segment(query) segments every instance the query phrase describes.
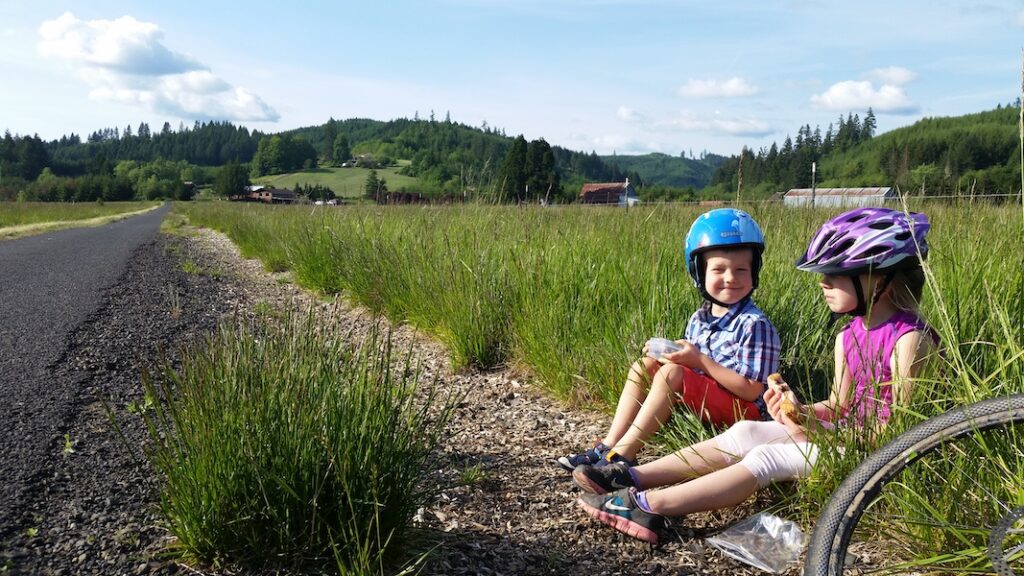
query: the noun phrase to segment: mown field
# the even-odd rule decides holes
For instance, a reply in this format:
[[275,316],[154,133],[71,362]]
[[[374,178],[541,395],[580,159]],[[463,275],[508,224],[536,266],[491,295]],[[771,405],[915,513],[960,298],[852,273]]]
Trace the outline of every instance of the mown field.
[[[459,208],[362,206],[321,209],[204,203],[175,206],[194,224],[224,231],[250,257],[260,258],[269,270],[291,270],[299,284],[326,295],[341,293],[397,322],[409,322],[445,342],[456,365],[490,367],[517,365],[534,373],[537,382],[578,407],[611,410],[628,366],[639,354],[643,341],[652,336],[679,337],[700,299],[684,269],[681,246],[690,223],[703,210],[694,206],[659,206],[628,210],[574,206],[553,208],[468,206]],[[928,214],[932,222],[931,251],[923,312],[940,334],[945,348],[916,383],[914,403],[898,413],[889,429],[868,437],[850,430],[817,438],[824,455],[811,480],[779,494],[779,505],[808,525],[841,479],[871,450],[902,429],[945,408],[996,395],[1024,391],[1024,283],[1024,221],[1019,207],[958,204],[911,206]],[[842,323],[830,327],[816,278],[793,267],[815,228],[837,210],[790,209],[768,204],[745,207],[763,227],[768,245],[756,300],[778,327],[783,343],[782,372],[807,400],[823,399],[831,380],[833,340]],[[1021,464],[1019,473],[1003,477],[974,477],[968,486],[956,482],[916,484],[917,495],[931,502],[969,502],[973,494],[1009,493],[1024,501],[1024,448],[1012,443],[990,447],[1003,462]],[[901,548],[924,558],[949,542],[908,530],[899,530]],[[714,433],[679,417],[663,448]],[[975,558],[985,546],[973,540],[964,545]],[[974,464],[967,459],[956,464],[970,470]]]
[[[316,185],[326,186],[335,192],[337,196],[345,198],[358,198],[364,194],[364,187],[370,170],[365,168],[353,168],[324,167],[299,172],[256,178],[254,183],[258,184],[293,189],[297,183],[305,186]],[[405,176],[398,173],[402,166],[377,169],[378,177],[385,179],[389,191],[401,191],[405,189],[412,191],[419,191],[418,180],[413,177]]]
[[155,206],[155,202],[122,202],[94,203],[60,203],[38,202],[0,202],[0,228],[54,222],[76,221],[108,216],[141,210]]

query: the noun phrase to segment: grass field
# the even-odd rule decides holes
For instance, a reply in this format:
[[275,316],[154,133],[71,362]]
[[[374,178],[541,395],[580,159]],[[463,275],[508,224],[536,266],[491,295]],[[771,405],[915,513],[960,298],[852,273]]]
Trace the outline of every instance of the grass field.
[[74,227],[97,226],[119,219],[127,217],[131,214],[158,206],[160,202],[113,202],[104,204],[94,203],[60,203],[0,202],[0,240],[6,240]]
[[[679,337],[700,299],[682,265],[682,243],[691,222],[704,209],[694,206],[659,206],[625,210],[596,207],[348,207],[338,210],[203,203],[176,205],[193,223],[225,231],[247,256],[260,258],[269,270],[292,270],[299,284],[325,294],[343,293],[398,322],[409,322],[445,342],[456,365],[500,366],[514,364],[532,371],[538,382],[574,404],[611,410],[627,370],[649,336]],[[825,454],[810,481],[798,483],[779,504],[808,525],[841,479],[873,449],[902,429],[951,405],[1024,390],[1024,269],[1021,259],[1024,231],[1020,208],[966,204],[916,206],[931,217],[929,281],[922,310],[943,339],[944,353],[915,384],[915,399],[881,434],[865,438],[852,430],[816,437]],[[780,331],[783,347],[782,372],[806,399],[823,399],[830,384],[833,340],[841,325],[829,326],[816,276],[797,271],[793,265],[816,227],[838,211],[798,209],[766,204],[746,207],[764,228],[768,248],[756,300]],[[926,500],[936,502],[964,501],[971,488],[951,482],[917,487]],[[679,417],[673,433],[660,436],[684,440],[712,433]],[[1024,500],[1024,472],[1011,479],[983,478],[980,483],[1007,484]],[[905,549],[930,555],[943,541],[911,542]],[[1024,447],[1006,446],[1017,454],[995,456],[1021,462]]]
[[[364,187],[370,170],[365,168],[350,168],[326,167],[292,173],[258,178],[253,183],[291,189],[298,183],[305,186],[312,185],[319,185],[327,187],[334,191],[337,196],[345,198],[358,198],[364,194]],[[397,174],[402,166],[377,169],[378,177],[386,180],[387,187],[391,191],[422,191],[416,178]]]
[[141,210],[154,206],[155,202],[110,202],[102,204],[94,203],[58,203],[36,202],[0,202],[0,228],[54,222],[86,220],[94,218],[108,216]]

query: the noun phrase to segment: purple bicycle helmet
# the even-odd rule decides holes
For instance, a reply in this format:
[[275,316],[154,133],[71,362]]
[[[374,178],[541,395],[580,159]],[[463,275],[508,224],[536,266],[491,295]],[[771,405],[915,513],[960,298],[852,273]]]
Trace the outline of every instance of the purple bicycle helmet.
[[886,208],[868,207],[847,211],[827,221],[814,235],[805,253],[795,264],[798,269],[815,273],[852,276],[871,271],[885,271],[916,264],[927,256],[928,248],[925,236],[930,227],[927,217],[920,213],[907,213]]

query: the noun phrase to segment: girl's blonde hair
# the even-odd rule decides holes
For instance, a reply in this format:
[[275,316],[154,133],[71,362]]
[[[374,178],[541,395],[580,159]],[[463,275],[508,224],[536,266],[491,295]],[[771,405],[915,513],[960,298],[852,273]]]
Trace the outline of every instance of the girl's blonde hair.
[[895,272],[889,284],[888,297],[895,307],[906,312],[917,313],[925,282],[925,274],[919,262],[914,266],[903,268]]

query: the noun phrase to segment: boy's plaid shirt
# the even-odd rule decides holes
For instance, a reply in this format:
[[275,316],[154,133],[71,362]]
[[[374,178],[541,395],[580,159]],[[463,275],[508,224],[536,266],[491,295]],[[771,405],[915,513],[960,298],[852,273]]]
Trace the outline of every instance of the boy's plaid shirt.
[[[764,313],[748,298],[730,308],[724,316],[717,318],[712,315],[710,303],[704,302],[692,316],[686,330],[684,338],[718,363],[753,381],[765,383],[768,375],[779,370],[781,344],[777,330]],[[764,400],[759,398],[757,403],[760,408]]]

